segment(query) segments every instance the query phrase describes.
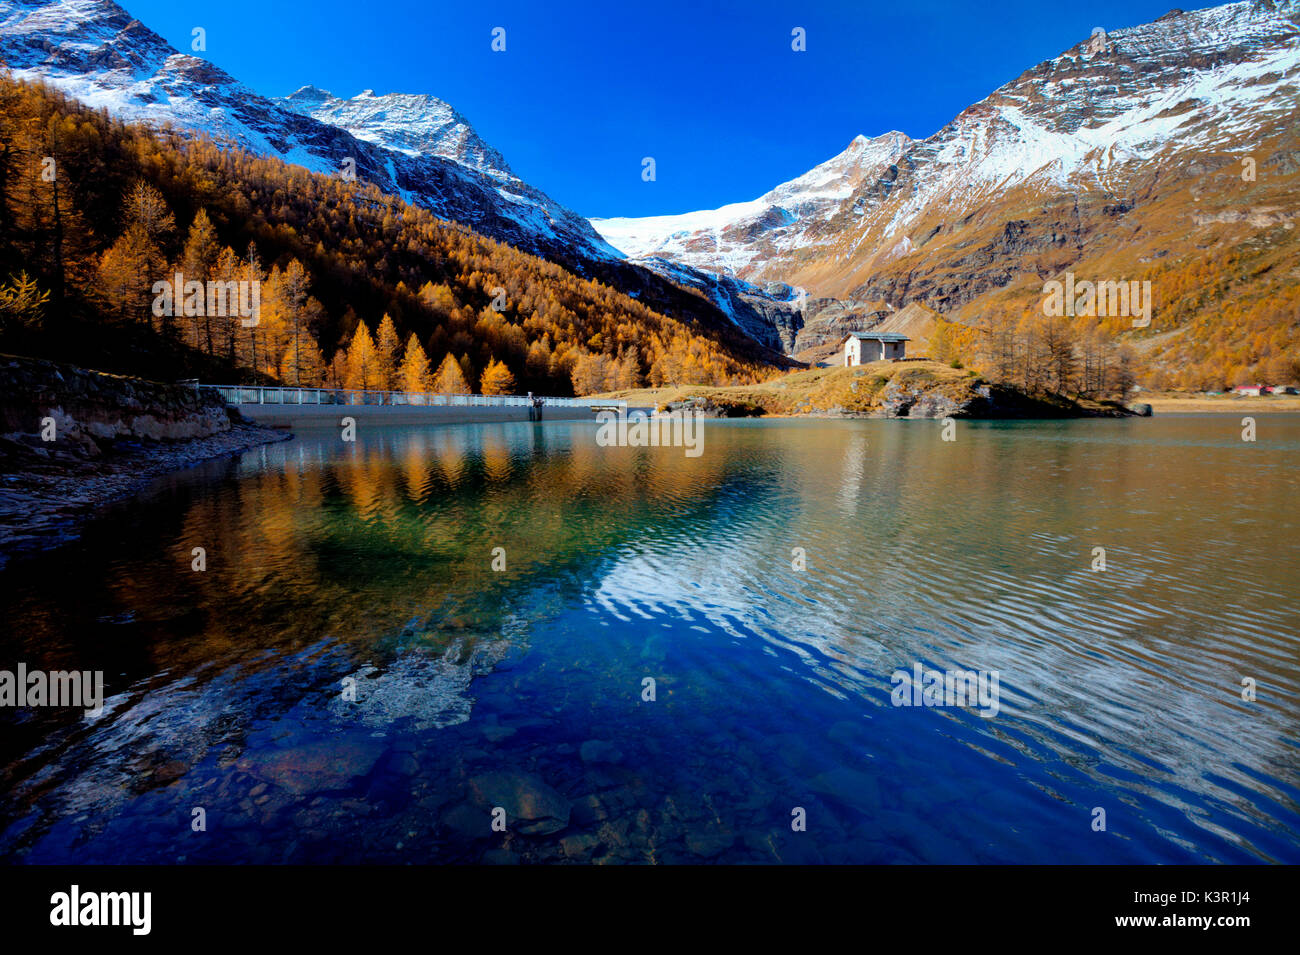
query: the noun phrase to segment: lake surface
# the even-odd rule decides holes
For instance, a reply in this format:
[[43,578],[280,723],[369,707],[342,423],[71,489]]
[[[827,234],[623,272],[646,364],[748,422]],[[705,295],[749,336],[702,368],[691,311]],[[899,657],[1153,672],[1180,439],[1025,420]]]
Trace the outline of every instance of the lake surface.
[[[559,423],[360,430],[355,445],[322,431],[174,475],[94,522],[79,542],[0,572],[0,668],[104,670],[107,704],[98,718],[65,709],[0,710],[0,859],[12,862],[172,862],[1055,863],[1300,862],[1300,416],[1259,416],[1257,442],[1242,442],[1238,416],[1194,416],[1115,421],[960,423],[951,442],[929,421],[706,422],[700,458],[676,448],[599,448],[595,425]],[[891,673],[923,669],[997,671],[999,708],[892,705]],[[205,548],[206,571],[191,570],[193,547]],[[499,805],[508,831],[491,829]]]

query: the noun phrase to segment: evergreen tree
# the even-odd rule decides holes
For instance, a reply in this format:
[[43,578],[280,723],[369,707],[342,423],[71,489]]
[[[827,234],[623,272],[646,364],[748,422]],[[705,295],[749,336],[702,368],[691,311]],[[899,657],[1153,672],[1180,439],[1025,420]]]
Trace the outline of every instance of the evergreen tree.
[[642,381],[640,364],[635,349],[629,347],[620,358],[616,366],[611,373],[613,378],[612,389],[621,390],[631,390],[641,387]]
[[285,384],[301,387],[320,387],[324,382],[327,371],[322,353],[314,338],[309,335],[303,335],[295,345],[286,346],[280,367],[280,378]]
[[[266,362],[266,335],[260,313],[255,323],[247,325],[237,316],[233,319],[242,335],[243,353],[240,357],[241,361],[256,372],[264,371],[262,367]],[[257,283],[259,289],[265,277],[262,270],[260,257],[255,242],[250,242],[247,248],[246,257],[239,270],[238,281]]]
[[409,393],[427,393],[433,391],[433,377],[428,359],[415,334],[413,332],[408,339],[399,372],[399,388]]
[[137,227],[129,227],[104,253],[100,260],[96,293],[109,313],[124,321],[147,321],[150,315],[151,291],[152,285],[149,281],[150,258],[143,232]]
[[473,393],[474,383],[478,378],[473,364],[468,354],[462,353],[458,361],[465,383],[465,394]]
[[378,359],[373,337],[363,320],[358,326],[347,353],[347,374],[344,386],[349,389],[373,390],[377,388]]
[[15,276],[11,276],[9,284],[0,286],[0,331],[26,330],[39,326],[50,297],[50,292],[40,290],[37,282],[24,271]]
[[444,394],[470,394],[470,387],[461,366],[449,351],[442,361],[434,377],[433,391]]
[[321,311],[320,303],[306,295],[310,280],[301,262],[296,258],[291,260],[281,277],[280,287],[275,298],[278,307],[281,333],[287,343],[287,354],[291,355],[295,368],[293,374],[295,381],[301,380],[303,372],[298,366],[302,359],[301,353],[306,341],[313,340],[310,327]]
[[935,328],[930,337],[929,343],[930,359],[947,364],[955,362],[958,357],[948,323],[939,318],[935,323]]
[[573,363],[571,374],[571,380],[574,393],[581,396],[599,393],[608,390],[613,383],[611,379],[611,364],[607,355],[582,352]]
[[481,381],[481,394],[486,395],[508,395],[513,394],[516,387],[514,377],[503,361],[491,360],[484,372]]
[[9,214],[6,224],[17,249],[47,282],[55,314],[62,313],[69,279],[84,271],[83,264],[91,253],[91,233],[70,187],[71,179],[63,160],[83,152],[76,134],[77,123],[52,114],[45,123],[37,116],[0,127],[0,140],[6,143],[2,150],[4,177],[0,181],[5,201],[0,203]]
[[[200,208],[192,221],[182,253],[181,270],[187,282],[192,280],[205,282],[209,280],[219,252],[215,230],[205,210]],[[204,307],[201,315],[188,316],[188,342],[191,346],[204,349],[210,356],[213,352],[213,339],[212,318]]]
[[525,375],[532,389],[538,391],[545,391],[547,382],[549,378],[552,355],[549,342],[549,337],[544,335],[542,339],[534,341],[529,345],[525,361]]
[[378,387],[385,390],[395,390],[398,386],[398,368],[400,360],[401,342],[391,316],[385,313],[378,328],[376,338],[377,370],[377,379],[381,382]]
[[[130,237],[142,264],[142,273],[139,277],[139,297],[151,301],[153,283],[172,280],[163,244],[175,230],[175,219],[161,193],[147,182],[139,179],[129,191],[124,201],[124,216],[127,226],[125,235]],[[173,315],[159,315],[159,327],[164,335],[170,334],[173,328],[175,313],[179,308],[180,302],[173,302]]]
[[[210,316],[208,320],[214,330],[215,348],[232,364],[236,363],[237,347],[241,326],[238,310],[227,307],[225,315]],[[212,281],[224,283],[238,282],[242,266],[236,253],[230,247],[224,247],[219,252],[210,273]]]
[[340,347],[336,352],[325,374],[325,383],[327,387],[340,389],[345,388],[348,374],[347,351]]

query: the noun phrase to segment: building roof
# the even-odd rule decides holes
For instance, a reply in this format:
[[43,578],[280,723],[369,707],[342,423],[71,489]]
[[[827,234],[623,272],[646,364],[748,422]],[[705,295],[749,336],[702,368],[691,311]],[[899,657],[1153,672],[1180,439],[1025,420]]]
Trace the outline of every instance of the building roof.
[[861,340],[877,340],[887,342],[897,342],[910,341],[909,337],[898,333],[889,333],[865,332],[855,331],[849,333],[839,341],[841,345],[850,338],[857,338]]

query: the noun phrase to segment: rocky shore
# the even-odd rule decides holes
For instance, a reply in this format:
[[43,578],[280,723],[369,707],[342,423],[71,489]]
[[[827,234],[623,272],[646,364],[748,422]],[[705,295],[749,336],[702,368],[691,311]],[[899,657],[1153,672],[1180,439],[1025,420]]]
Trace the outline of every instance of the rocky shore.
[[682,386],[612,392],[607,397],[626,400],[631,407],[653,407],[662,411],[693,410],[707,417],[775,417],[1029,419],[1103,417],[1125,417],[1150,414],[1150,406],[1126,406],[1120,402],[1027,392],[1011,385],[990,382],[973,372],[926,360],[907,360],[849,367],[815,368],[776,377],[758,384],[726,387]]
[[40,360],[0,355],[0,569],[15,555],[46,549],[76,538],[83,523],[105,504],[132,496],[158,476],[210,459],[236,454],[259,445],[290,439],[293,435],[252,424],[227,405],[216,390],[112,375]]
[[868,378],[864,401],[851,401],[848,408],[828,408],[829,413],[839,416],[902,418],[1032,419],[1037,418],[1109,417],[1127,417],[1137,413],[1117,403],[1078,400],[1062,396],[1030,394],[1011,386],[990,383],[971,377],[943,380],[928,376],[902,374],[882,383]]

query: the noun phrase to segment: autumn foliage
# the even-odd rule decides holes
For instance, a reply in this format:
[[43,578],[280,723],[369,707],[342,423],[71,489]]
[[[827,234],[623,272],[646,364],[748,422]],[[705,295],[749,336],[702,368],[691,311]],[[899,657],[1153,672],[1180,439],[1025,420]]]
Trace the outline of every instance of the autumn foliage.
[[[167,374],[221,373],[249,380],[376,389],[425,387],[465,393],[475,388],[571,395],[648,384],[743,383],[764,378],[773,371],[702,328],[689,314],[667,316],[610,287],[446,221],[366,184],[320,175],[198,136],[126,125],[47,88],[0,77],[0,172],[5,200],[0,206],[0,288],[26,311],[0,327],[4,347],[69,360],[78,358],[77,344],[91,337],[106,343],[129,336],[135,347],[176,356]],[[260,319],[253,325],[228,314],[153,314],[154,284],[178,273],[190,282],[260,282]]]

